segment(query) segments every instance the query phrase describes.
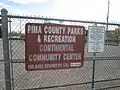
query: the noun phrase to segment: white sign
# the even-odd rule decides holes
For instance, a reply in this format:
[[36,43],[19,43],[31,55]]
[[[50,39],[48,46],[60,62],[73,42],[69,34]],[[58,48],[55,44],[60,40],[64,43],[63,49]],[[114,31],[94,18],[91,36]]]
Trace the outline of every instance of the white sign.
[[105,33],[105,27],[103,26],[89,26],[88,29],[88,52],[103,52],[104,50],[104,39],[105,35],[104,37]]

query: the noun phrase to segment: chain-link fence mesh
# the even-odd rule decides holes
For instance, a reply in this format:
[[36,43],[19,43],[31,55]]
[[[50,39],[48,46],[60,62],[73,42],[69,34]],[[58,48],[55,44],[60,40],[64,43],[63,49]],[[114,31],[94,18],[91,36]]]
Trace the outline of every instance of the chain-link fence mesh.
[[4,40],[0,38],[0,59],[2,62],[3,58],[3,41],[1,40]]
[[4,77],[5,79],[4,69],[4,65],[3,58],[4,60],[3,55],[3,40],[4,39],[0,38],[0,90],[5,90],[5,81]]
[[0,61],[0,90],[5,90],[5,80],[4,77],[5,79],[4,68],[4,62],[2,61]]
[[29,72],[25,71],[25,69],[23,68],[25,68],[23,63],[13,63],[14,73],[14,85],[16,89],[22,89],[35,88],[46,87],[66,85],[81,83],[85,82],[89,82],[91,81],[92,67],[92,62],[86,61],[85,64],[85,68],[77,69],[62,70],[58,70],[42,71],[35,71]]
[[[12,61],[11,66],[12,78],[12,82],[14,90],[23,90],[28,89],[28,90],[32,89],[36,90],[36,89],[40,90],[38,89],[44,90],[42,89],[51,90],[91,90],[92,77],[93,63],[93,54],[91,53],[87,53],[87,42],[85,45],[85,57],[84,66],[81,68],[71,69],[59,70],[55,70],[35,71],[26,71],[25,69],[25,65],[24,61],[25,57],[25,43],[24,39],[25,25],[27,23],[55,23],[73,25],[84,25],[87,32],[89,26],[91,26],[97,23],[98,26],[105,26],[106,28],[106,24],[97,22],[90,22],[85,21],[85,22],[80,21],[68,20],[54,20],[36,17],[33,17],[9,16],[9,24],[8,22],[10,41],[10,52]],[[106,41],[104,51],[103,53],[97,53],[95,59],[96,60],[95,65],[95,87],[96,89],[105,88],[109,87],[120,86],[120,79],[119,81],[120,75],[120,50],[120,46],[118,42],[118,38],[113,38],[112,37],[116,35],[112,33],[114,32],[109,32],[110,30],[114,31],[120,27],[116,24],[109,24],[108,27],[108,33],[106,33]],[[0,61],[0,65],[2,73],[4,73],[3,65],[3,61],[2,63]],[[0,45],[0,55],[3,55],[1,50],[3,49]],[[0,60],[1,58],[3,60],[3,56],[0,56]],[[114,88],[113,89],[109,88],[112,90],[118,90]],[[2,80],[1,78],[0,76],[0,80]],[[5,76],[1,74],[0,74],[0,75]],[[2,85],[1,82],[0,85]],[[109,89],[104,89],[107,90]]]

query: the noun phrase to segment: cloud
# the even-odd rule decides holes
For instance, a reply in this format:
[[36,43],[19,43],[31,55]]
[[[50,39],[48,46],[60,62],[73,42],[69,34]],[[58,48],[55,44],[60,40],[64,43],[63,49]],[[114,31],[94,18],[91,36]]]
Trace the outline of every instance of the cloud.
[[[108,1],[109,0],[54,0],[55,6],[54,8],[53,15],[56,15],[58,17],[65,17],[73,19],[86,20],[104,21],[106,22],[107,15]],[[119,10],[120,6],[119,3],[120,5],[120,0],[110,0],[110,6],[109,15],[109,19],[110,23],[112,21],[119,21],[120,19],[120,14]]]
[[[49,16],[57,18],[74,19],[80,20],[101,21],[106,21],[107,13],[107,1],[109,0],[48,0],[50,1],[46,0],[7,0],[15,3],[26,4],[19,7],[19,5],[15,6],[13,5],[12,4],[10,8],[9,6],[2,3],[0,3],[0,8],[3,7],[8,7],[9,12],[13,13],[24,14],[30,14],[38,15]],[[109,21],[119,21],[120,19],[120,13],[118,9],[120,8],[120,4],[119,6],[120,0],[110,0],[110,10]],[[31,7],[32,6],[28,3],[35,3],[31,5],[33,6]],[[36,3],[42,3],[41,5]]]
[[107,7],[107,0],[54,0],[55,2],[55,7],[53,13],[53,15],[55,15],[59,17],[65,17],[73,19],[86,20],[91,20],[104,21],[106,19]]
[[[8,14],[12,13],[15,14],[16,14],[16,13],[20,15],[24,13],[25,14],[30,14],[27,12],[25,12],[20,9],[13,6],[8,5],[1,2],[0,3],[0,11],[2,8],[6,8],[8,12]],[[14,10],[15,13],[13,13]]]
[[[18,8],[10,7],[11,8],[7,8],[8,12],[8,14],[13,15],[31,15],[30,12],[24,11]],[[14,12],[13,13],[13,11],[14,11]]]
[[7,8],[11,6],[5,4],[1,2],[0,3],[0,8]]
[[46,0],[7,0],[15,3],[25,4],[34,3],[42,3],[48,1]]

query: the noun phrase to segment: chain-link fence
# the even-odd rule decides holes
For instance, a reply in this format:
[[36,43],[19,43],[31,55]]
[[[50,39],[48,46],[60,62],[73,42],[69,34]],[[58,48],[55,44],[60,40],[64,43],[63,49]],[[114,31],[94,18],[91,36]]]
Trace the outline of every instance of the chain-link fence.
[[[92,81],[93,69],[93,54],[87,52],[87,42],[85,45],[85,53],[84,66],[81,68],[71,69],[59,70],[55,70],[35,71],[26,71],[25,68],[25,62],[24,64],[25,56],[25,43],[24,39],[25,25],[27,23],[55,23],[73,25],[84,25],[87,33],[88,28],[88,26],[92,26],[92,25],[96,24],[99,26],[105,26],[106,28],[107,23],[95,22],[84,21],[70,20],[61,19],[45,18],[36,17],[22,16],[17,16],[9,15],[8,18],[9,41],[9,45],[10,53],[9,51],[11,63],[11,79],[13,90],[40,90],[38,89],[44,90],[42,89],[51,90],[90,90],[92,89],[92,85],[93,79]],[[116,29],[119,29],[119,24],[115,24],[109,23],[108,26],[108,30],[106,34],[106,39],[105,48],[103,53],[97,53],[95,58],[95,61],[94,86],[95,89],[112,90],[119,90],[120,82],[120,46],[118,42],[120,40],[117,38],[110,38],[113,36],[115,37],[113,33]],[[0,72],[3,74],[0,74],[0,90],[4,90],[5,87],[3,77],[4,79],[4,66],[3,61],[0,61]],[[0,59],[3,60],[2,41],[0,41]],[[113,31],[112,33],[108,31]],[[86,36],[87,38],[87,34],[86,33]]]

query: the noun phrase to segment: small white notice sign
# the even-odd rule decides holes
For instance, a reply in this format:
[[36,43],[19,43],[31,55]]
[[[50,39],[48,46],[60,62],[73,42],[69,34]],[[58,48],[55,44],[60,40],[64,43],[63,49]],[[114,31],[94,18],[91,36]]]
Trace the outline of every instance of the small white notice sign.
[[105,27],[103,26],[89,26],[88,29],[88,52],[103,52],[104,50],[104,39],[105,35],[104,37],[105,33]]

